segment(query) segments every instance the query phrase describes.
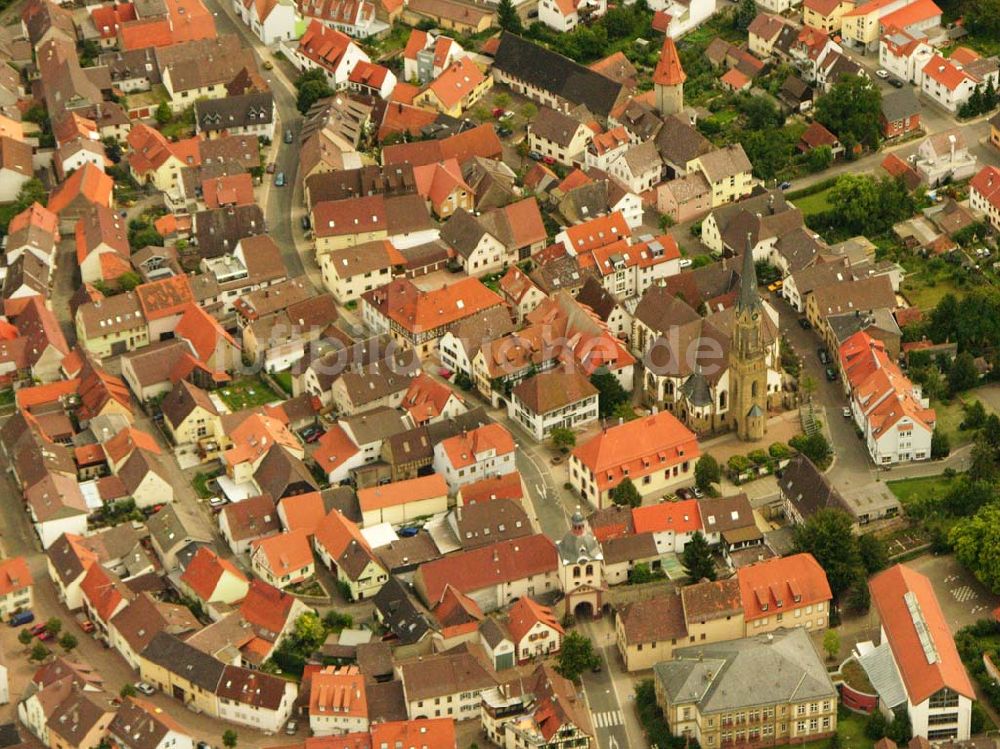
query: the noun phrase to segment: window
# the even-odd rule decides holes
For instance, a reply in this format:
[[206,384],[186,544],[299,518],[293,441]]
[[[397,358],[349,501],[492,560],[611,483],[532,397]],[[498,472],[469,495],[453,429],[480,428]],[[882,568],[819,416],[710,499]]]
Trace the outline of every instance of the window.
[[959,697],[957,693],[950,689],[944,688],[932,696],[929,701],[929,707],[933,709],[953,707],[958,707],[959,703]]
[[956,723],[958,722],[958,712],[948,712],[950,713],[933,714],[928,717],[928,725],[946,725]]

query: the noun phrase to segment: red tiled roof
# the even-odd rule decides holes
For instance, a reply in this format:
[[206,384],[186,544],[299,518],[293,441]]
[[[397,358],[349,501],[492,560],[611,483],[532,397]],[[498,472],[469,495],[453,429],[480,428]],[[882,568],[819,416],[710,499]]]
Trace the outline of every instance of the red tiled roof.
[[933,0],[916,0],[881,18],[880,23],[884,28],[893,26],[903,29],[920,22],[929,20],[935,17],[940,18],[942,11]]
[[476,455],[489,450],[494,450],[497,457],[514,452],[515,448],[513,437],[507,429],[498,423],[491,423],[470,431],[459,434],[442,441],[440,445],[453,468],[459,469],[473,465],[476,461]]
[[438,474],[431,475],[358,490],[357,495],[360,508],[362,512],[390,507],[438,497],[447,496],[448,490],[444,477]]
[[470,57],[463,57],[455,61],[427,86],[447,110],[456,106],[485,80],[485,77]]
[[555,571],[558,566],[558,554],[554,544],[545,534],[537,534],[457,553],[422,564],[414,574],[426,595],[428,605],[433,605],[440,601],[447,585],[451,585],[460,592],[468,594],[481,589]]
[[378,723],[371,727],[372,745],[378,747],[384,746],[393,747],[397,746],[412,747],[418,746],[450,748],[456,745],[456,737],[454,720],[450,718],[435,718],[431,719],[419,719]]
[[221,577],[227,573],[233,575],[246,583],[247,578],[240,570],[227,560],[220,557],[208,547],[200,547],[180,578],[202,601],[209,601],[214,592]]
[[618,241],[631,235],[631,231],[623,215],[619,210],[609,215],[592,219],[586,222],[566,228],[565,233],[570,252],[574,254],[580,254]]
[[160,447],[152,435],[140,429],[133,427],[127,427],[118,432],[115,436],[103,444],[103,448],[109,460],[116,465],[129,456],[134,449],[141,449],[160,454]]
[[92,609],[102,621],[107,622],[127,602],[120,589],[121,583],[109,573],[99,564],[93,564],[89,568],[80,585],[80,590]]
[[247,595],[240,605],[240,615],[258,630],[264,630],[272,641],[283,631],[287,623],[289,615],[297,599],[292,595],[277,588],[258,578],[251,579]]
[[313,563],[313,556],[307,532],[304,528],[263,538],[252,542],[253,554],[261,553],[267,560],[269,568],[275,577],[279,578],[296,573]]
[[326,431],[317,442],[317,447],[313,455],[313,460],[327,475],[359,452],[358,448],[338,423]]
[[6,596],[13,592],[33,586],[33,579],[24,557],[13,557],[0,561],[0,596]]
[[779,607],[779,602],[787,609],[821,603],[828,603],[832,596],[825,572],[813,556],[807,552],[785,557],[770,559],[737,569],[737,573],[745,620],[750,621],[772,615]]
[[504,304],[502,299],[475,278],[466,278],[446,286],[430,290],[422,290],[408,279],[399,279],[365,294],[366,302],[373,303],[405,330],[418,333],[445,327],[487,309]]
[[187,276],[182,274],[143,284],[137,287],[135,291],[146,320],[155,320],[183,313],[195,300]]
[[307,493],[285,497],[278,502],[284,516],[285,529],[289,531],[303,529],[311,536],[326,514],[325,508],[322,496],[319,492],[307,492]]
[[524,596],[512,605],[508,613],[507,628],[512,637],[515,647],[519,648],[522,640],[538,622],[561,634],[565,633],[563,628],[551,608],[541,605],[528,596]]
[[497,499],[506,499],[523,500],[523,486],[520,473],[515,471],[502,476],[483,479],[463,486],[460,490],[463,504],[467,505]]
[[911,703],[919,704],[944,688],[948,688],[972,700],[976,699],[975,692],[958,653],[954,639],[929,579],[906,565],[899,564],[873,577],[869,583],[873,603],[879,614],[882,625]]
[[654,84],[671,86],[682,84],[686,79],[686,75],[683,69],[678,51],[675,42],[671,37],[667,36],[664,40],[659,60],[653,74],[653,80]]
[[662,411],[653,415],[608,428],[575,449],[572,455],[594,473],[600,492],[616,485],[627,475],[634,479],[685,461],[694,461],[701,455],[696,435],[668,412]]
[[328,666],[312,675],[309,707],[310,717],[322,718],[322,716],[368,718],[368,708],[364,677],[357,666]]
[[238,174],[229,175],[207,179],[202,182],[202,195],[207,208],[212,209],[224,206],[235,205],[235,206],[248,205],[254,203],[253,178],[248,172]]
[[51,211],[58,214],[65,210],[77,196],[82,195],[89,201],[101,205],[110,206],[114,182],[111,177],[107,175],[92,163],[88,162],[57,187],[50,196],[47,207]]
[[[189,303],[183,313],[175,329],[175,337],[187,341],[201,362],[208,362],[215,354],[240,349],[239,345],[217,320],[201,307],[194,303]],[[224,362],[226,366],[232,362]]]
[[702,521],[697,500],[691,499],[674,502],[662,502],[658,504],[634,508],[632,512],[634,529],[636,534],[651,532],[667,532],[671,531],[678,534],[694,532],[703,528]]

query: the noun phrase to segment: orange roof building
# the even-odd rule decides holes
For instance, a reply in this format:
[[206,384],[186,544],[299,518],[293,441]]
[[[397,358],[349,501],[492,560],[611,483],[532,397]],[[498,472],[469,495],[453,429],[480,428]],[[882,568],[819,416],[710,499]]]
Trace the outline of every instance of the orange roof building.
[[365,679],[357,666],[328,666],[312,675],[309,702],[309,724],[313,736],[325,736],[333,734],[355,733],[367,730],[369,726]]
[[356,523],[347,518],[339,510],[333,510],[316,525],[314,540],[315,549],[321,560],[334,571],[338,580],[349,586],[352,600],[361,600],[373,597],[388,579],[388,572],[375,557],[369,543],[362,535]]
[[487,478],[499,476],[515,471],[515,444],[512,436],[506,428],[496,422],[447,438],[435,445],[433,464],[435,473],[443,476],[449,487],[453,489]]
[[450,387],[425,373],[421,373],[411,381],[401,405],[408,415],[413,426],[421,426],[456,416],[466,410],[464,402]]
[[680,543],[678,551],[683,550],[683,546],[693,533],[704,530],[697,499],[689,499],[674,502],[670,501],[634,508],[632,512],[634,529],[636,534],[650,532],[664,534],[671,534],[684,537],[684,541]]
[[[929,578],[900,563],[869,580],[872,601],[881,621],[881,645],[875,650],[888,649],[905,692],[905,701],[915,734],[934,740],[955,739],[961,741],[969,739],[971,706],[977,696],[957,650],[954,638]],[[951,720],[929,718],[946,709]],[[942,704],[936,705],[930,700],[938,700]]]
[[47,207],[50,211],[59,215],[61,221],[75,221],[90,203],[110,207],[112,202],[113,180],[94,164],[87,162],[84,166],[75,172],[55,189],[49,198]]
[[459,506],[470,505],[495,499],[512,499],[522,501],[524,494],[524,488],[521,476],[518,470],[504,475],[483,479],[463,486],[458,493],[457,502]]
[[529,596],[523,596],[508,611],[507,628],[514,644],[517,662],[522,663],[534,657],[542,657],[560,651],[564,629],[551,608],[541,605]]
[[398,526],[422,517],[446,512],[448,507],[448,486],[444,476],[437,474],[361,489],[357,493],[363,520],[363,527],[370,527],[383,522]]
[[251,563],[254,570],[266,581],[279,589],[283,589],[289,585],[301,582],[312,576],[315,571],[314,560],[308,532],[304,529],[277,534],[251,542]]
[[8,619],[12,613],[31,608],[33,603],[33,579],[24,557],[13,557],[0,561],[0,618]]
[[249,582],[246,576],[231,562],[218,556],[214,551],[207,547],[200,547],[180,576],[181,587],[204,604],[218,603],[223,604],[232,604],[244,599],[249,589]]
[[391,747],[400,746],[423,746],[447,749],[457,746],[454,720],[450,718],[432,718],[378,723],[371,728],[372,745],[376,747],[387,746]]
[[694,464],[701,455],[696,435],[669,412],[663,411],[653,415],[608,428],[575,449],[570,456],[570,482],[580,494],[599,509],[610,504],[609,492],[628,477],[643,496],[667,491],[672,487],[691,482],[693,478]]
[[820,630],[828,627],[829,607],[832,595],[825,571],[811,554],[801,553],[790,556],[770,559],[737,569],[737,573],[747,637],[789,626]]

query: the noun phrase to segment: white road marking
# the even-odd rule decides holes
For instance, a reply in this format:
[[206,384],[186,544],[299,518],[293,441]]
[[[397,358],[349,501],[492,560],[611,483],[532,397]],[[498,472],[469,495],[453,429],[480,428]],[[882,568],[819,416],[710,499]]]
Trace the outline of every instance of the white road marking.
[[952,589],[950,591],[956,600],[960,603],[964,603],[978,598],[976,591],[969,586],[967,585]]
[[606,711],[593,713],[594,722],[597,727],[602,728],[607,728],[624,724],[623,716],[620,710],[614,710],[610,711]]

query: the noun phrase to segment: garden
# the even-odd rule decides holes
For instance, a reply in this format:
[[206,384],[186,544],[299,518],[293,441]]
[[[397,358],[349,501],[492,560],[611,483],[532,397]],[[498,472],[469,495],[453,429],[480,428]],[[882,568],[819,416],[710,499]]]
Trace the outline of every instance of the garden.
[[216,391],[225,404],[231,411],[235,411],[262,406],[281,399],[259,375],[254,375],[230,383]]

